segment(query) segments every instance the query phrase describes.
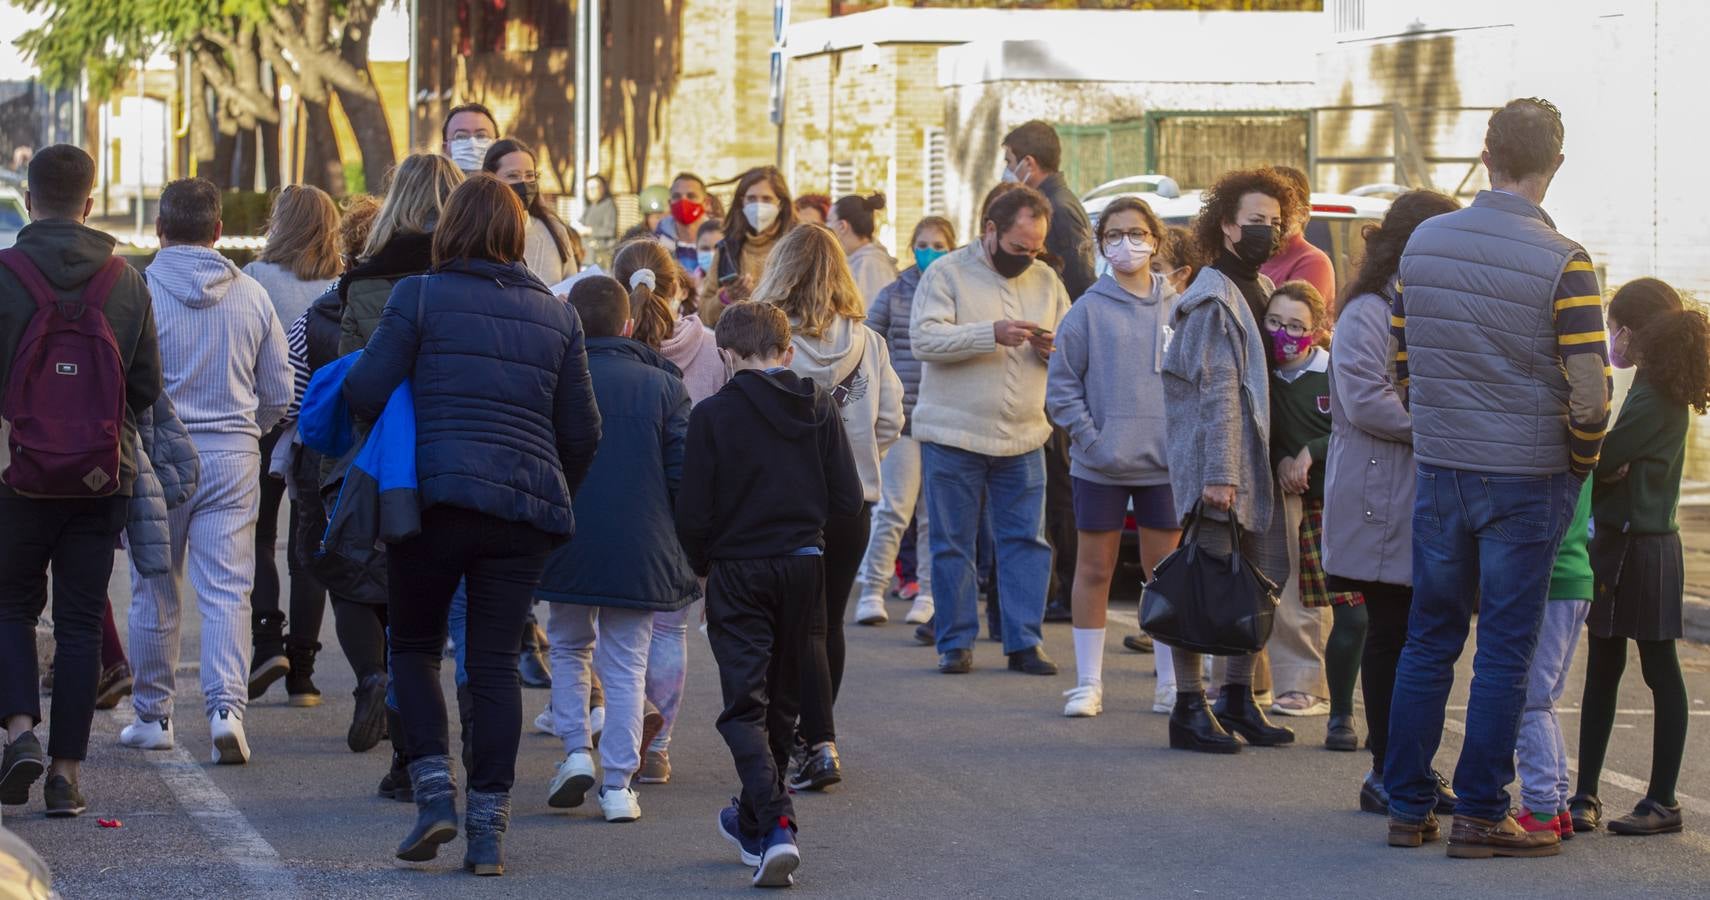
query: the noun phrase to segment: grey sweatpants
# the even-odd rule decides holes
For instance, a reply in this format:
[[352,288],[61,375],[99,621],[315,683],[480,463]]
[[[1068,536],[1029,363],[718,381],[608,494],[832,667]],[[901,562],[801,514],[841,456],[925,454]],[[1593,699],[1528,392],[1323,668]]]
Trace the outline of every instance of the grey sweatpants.
[[138,718],[155,722],[172,715],[182,622],[181,577],[187,573],[201,616],[200,678],[207,716],[224,706],[241,716],[246,707],[251,656],[251,598],[255,569],[254,534],[259,513],[261,462],[259,451],[202,450],[198,490],[188,502],[169,512],[172,568],[168,574],[145,579],[132,570],[132,600],[129,621],[129,649],[135,677],[133,703]]

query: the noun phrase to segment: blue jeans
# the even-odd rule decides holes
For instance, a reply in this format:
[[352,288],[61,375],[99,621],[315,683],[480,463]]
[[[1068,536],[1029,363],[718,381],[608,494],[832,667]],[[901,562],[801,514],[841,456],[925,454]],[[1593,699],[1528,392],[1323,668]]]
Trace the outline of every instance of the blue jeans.
[[1505,818],[1512,804],[1505,787],[1514,779],[1514,749],[1527,694],[1528,675],[1539,636],[1556,552],[1574,511],[1580,484],[1568,475],[1514,476],[1452,470],[1419,464],[1413,521],[1413,600],[1407,639],[1398,664],[1384,773],[1394,819],[1420,823],[1435,805],[1436,787],[1431,764],[1441,740],[1446,704],[1477,600],[1479,624],[1464,742],[1453,785],[1459,797],[1455,815],[1490,820]]
[[932,568],[936,606],[935,624],[938,650],[971,649],[979,632],[976,575],[976,551],[982,508],[988,496],[997,563],[997,593],[1001,609],[1004,652],[1014,653],[1042,644],[1041,630],[1051,563],[1051,550],[1044,537],[1045,473],[1043,453],[1038,450],[1012,457],[994,457],[931,443],[922,443],[922,458],[928,492]]

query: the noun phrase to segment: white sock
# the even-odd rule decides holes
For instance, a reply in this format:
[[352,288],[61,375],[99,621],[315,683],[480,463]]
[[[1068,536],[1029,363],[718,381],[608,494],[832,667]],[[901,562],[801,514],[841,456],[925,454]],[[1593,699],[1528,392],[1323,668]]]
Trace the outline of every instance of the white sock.
[[1106,628],[1086,629],[1075,627],[1072,631],[1078,676],[1080,685],[1097,684],[1102,683],[1102,663]]
[[1154,648],[1156,672],[1156,677],[1160,686],[1166,686],[1173,692],[1176,687],[1176,676],[1173,663],[1172,648],[1160,642],[1154,641]]

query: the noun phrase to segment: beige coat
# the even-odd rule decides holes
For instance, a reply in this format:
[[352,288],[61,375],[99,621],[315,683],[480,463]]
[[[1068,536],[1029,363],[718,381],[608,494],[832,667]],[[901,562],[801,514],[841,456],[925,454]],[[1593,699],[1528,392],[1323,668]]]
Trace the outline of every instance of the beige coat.
[[1015,348],[997,345],[992,324],[1000,320],[1026,320],[1054,331],[1069,309],[1070,298],[1055,272],[1038,260],[1017,278],[1009,280],[998,274],[978,241],[939,259],[922,275],[911,310],[910,336],[913,353],[923,364],[920,389],[911,430],[916,439],[995,457],[1017,456],[1041,448],[1053,429],[1044,411],[1047,364],[1027,343]]

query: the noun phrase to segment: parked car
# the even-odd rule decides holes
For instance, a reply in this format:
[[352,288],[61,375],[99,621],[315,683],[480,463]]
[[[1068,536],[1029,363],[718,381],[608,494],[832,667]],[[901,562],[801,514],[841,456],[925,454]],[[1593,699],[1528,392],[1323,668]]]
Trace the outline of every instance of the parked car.
[[[1363,227],[1380,222],[1392,201],[1378,194],[1389,193],[1393,185],[1378,185],[1355,189],[1347,194],[1315,193],[1311,195],[1312,215],[1305,232],[1306,239],[1327,254],[1332,261],[1339,286],[1353,277],[1363,248]],[[1089,217],[1095,221],[1100,212],[1116,197],[1131,196],[1144,200],[1165,224],[1186,226],[1198,215],[1202,200],[1202,190],[1181,191],[1173,179],[1162,175],[1142,175],[1127,177],[1103,184],[1087,192],[1081,199]],[[1101,256],[1098,261],[1101,274],[1105,264]]]
[[18,233],[29,220],[22,197],[15,188],[0,187],[0,249],[10,248],[15,243]]

